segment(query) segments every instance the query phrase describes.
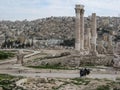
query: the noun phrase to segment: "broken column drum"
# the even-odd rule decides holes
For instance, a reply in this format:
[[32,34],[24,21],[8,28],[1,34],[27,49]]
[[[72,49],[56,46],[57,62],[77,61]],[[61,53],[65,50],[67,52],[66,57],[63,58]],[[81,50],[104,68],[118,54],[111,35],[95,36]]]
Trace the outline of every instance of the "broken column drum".
[[15,63],[19,64],[23,64],[23,61],[24,55],[22,51],[23,50],[19,50],[17,56],[17,62]]
[[108,39],[107,52],[109,54],[114,54],[114,47],[112,41],[112,35],[110,35],[109,34]]

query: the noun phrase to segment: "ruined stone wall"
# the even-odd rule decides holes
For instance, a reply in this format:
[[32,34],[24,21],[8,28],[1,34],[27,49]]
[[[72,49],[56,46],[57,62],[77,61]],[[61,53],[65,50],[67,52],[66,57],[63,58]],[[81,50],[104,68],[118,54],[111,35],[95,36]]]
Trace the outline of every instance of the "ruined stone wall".
[[90,66],[99,65],[111,66],[112,64],[113,56],[93,56],[89,55],[83,56],[78,56],[68,55],[70,56],[65,56],[60,58],[50,59],[46,59],[42,60],[30,61],[32,62],[29,61],[23,64],[25,65],[28,66],[26,65],[33,66],[37,66],[50,64],[48,65],[54,65],[58,64],[62,66],[69,67],[69,66],[72,67],[77,67],[86,65]]

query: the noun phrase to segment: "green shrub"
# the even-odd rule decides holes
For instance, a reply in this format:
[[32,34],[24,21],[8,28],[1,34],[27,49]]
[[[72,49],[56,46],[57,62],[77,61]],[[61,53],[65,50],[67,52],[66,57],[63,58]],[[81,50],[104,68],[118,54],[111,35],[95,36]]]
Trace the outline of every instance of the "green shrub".
[[98,86],[96,90],[110,90],[110,89],[109,85],[101,85],[103,86]]
[[13,57],[14,55],[14,53],[4,51],[0,51],[0,59],[6,59],[10,57]]
[[28,67],[32,68],[36,68],[40,69],[38,68],[47,69],[67,69],[65,67],[57,66],[57,64],[55,65],[46,65],[42,66],[44,65],[38,66],[28,66]]
[[[22,79],[22,77],[17,77],[6,74],[0,74],[0,87],[4,88],[2,89],[5,90],[14,90],[12,89],[16,90],[25,90],[20,87],[17,87],[15,83],[17,81],[20,79]],[[18,88],[19,89],[14,89],[14,88]],[[21,88],[22,89],[20,89],[20,88]]]

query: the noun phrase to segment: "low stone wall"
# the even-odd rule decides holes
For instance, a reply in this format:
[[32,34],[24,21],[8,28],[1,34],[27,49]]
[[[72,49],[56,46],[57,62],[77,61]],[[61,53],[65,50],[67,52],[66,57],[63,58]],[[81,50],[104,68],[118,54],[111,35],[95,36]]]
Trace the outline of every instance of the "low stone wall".
[[112,64],[112,62],[114,57],[112,56],[107,55],[106,57],[105,55],[103,56],[104,55],[99,56],[95,56],[87,55],[83,56],[75,55],[70,55],[68,56],[61,57],[59,58],[49,59],[39,60],[31,62],[27,62],[25,65],[29,66],[33,66],[48,65],[56,65],[57,64],[63,66],[70,67],[74,67],[85,66],[83,65],[88,66],[100,65],[111,66]]
[[77,56],[79,57],[75,56],[74,55],[75,60],[80,60],[80,66],[83,65],[103,65],[107,66],[105,65],[109,66],[112,65],[112,61],[114,57],[112,56],[95,56],[88,55],[84,56]]

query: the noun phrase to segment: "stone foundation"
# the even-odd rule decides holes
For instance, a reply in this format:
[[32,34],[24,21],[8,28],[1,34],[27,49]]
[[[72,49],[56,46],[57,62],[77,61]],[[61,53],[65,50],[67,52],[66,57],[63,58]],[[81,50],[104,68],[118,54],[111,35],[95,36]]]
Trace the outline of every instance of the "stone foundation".
[[84,65],[89,66],[96,65],[100,65],[111,66],[112,65],[112,61],[114,57],[112,56],[104,56],[106,55],[96,56],[87,55],[85,56],[74,56],[76,62],[76,60],[79,60],[80,62],[80,67],[82,65],[83,66]]
[[40,66],[47,65],[58,65],[66,67],[72,67],[87,66],[102,65],[108,66],[112,66],[112,62],[114,58],[115,57],[111,56],[107,55],[108,56],[104,55],[95,56],[89,55],[83,55],[85,56],[81,55],[68,55],[70,56],[65,56],[60,58],[56,58],[52,59],[51,57],[51,59],[39,60],[25,63],[25,65],[30,66],[38,66],[42,65]]

